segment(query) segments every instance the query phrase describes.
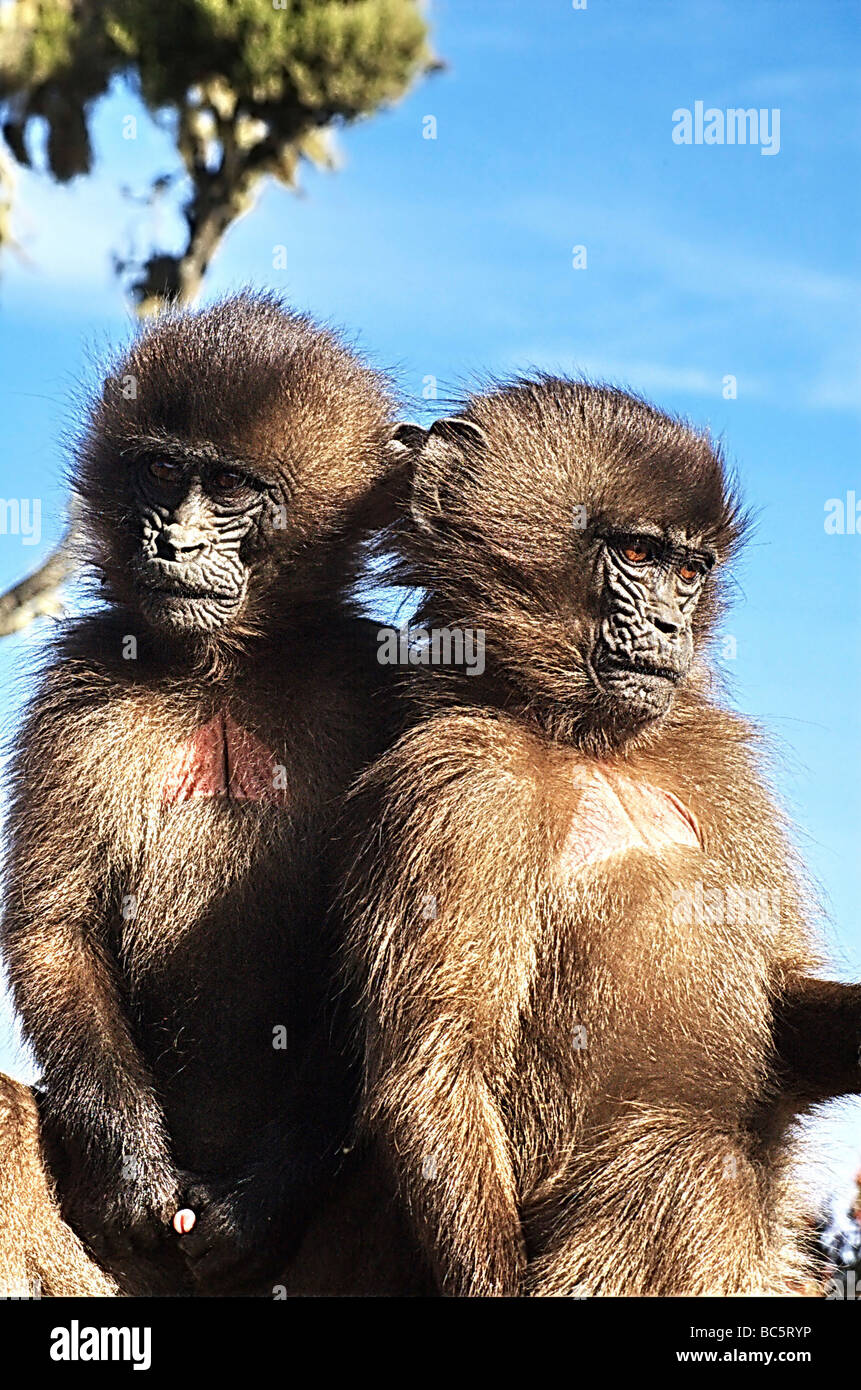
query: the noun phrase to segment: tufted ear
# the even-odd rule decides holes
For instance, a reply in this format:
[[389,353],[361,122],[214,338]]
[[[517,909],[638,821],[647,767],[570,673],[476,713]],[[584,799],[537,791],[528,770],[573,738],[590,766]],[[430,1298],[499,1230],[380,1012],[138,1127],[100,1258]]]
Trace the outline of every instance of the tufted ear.
[[390,458],[396,461],[406,461],[407,456],[412,456],[419,453],[430,432],[417,425],[408,423],[401,423],[395,426],[387,446],[387,452]]
[[388,465],[368,494],[360,500],[358,514],[365,529],[379,531],[390,526],[403,516],[409,505],[412,490],[415,465],[427,432],[419,426],[410,424],[398,424],[393,427],[389,436],[383,443],[383,453]]
[[454,448],[462,452],[464,448],[484,447],[488,444],[487,436],[478,424],[466,417],[444,417],[434,422],[428,434],[428,446],[442,446],[449,449]]
[[459,465],[466,454],[486,447],[488,440],[484,432],[476,423],[465,417],[448,417],[436,420],[427,433],[418,459],[410,509],[414,522],[421,531],[429,532],[445,511],[441,496],[441,487],[450,490],[455,485]]

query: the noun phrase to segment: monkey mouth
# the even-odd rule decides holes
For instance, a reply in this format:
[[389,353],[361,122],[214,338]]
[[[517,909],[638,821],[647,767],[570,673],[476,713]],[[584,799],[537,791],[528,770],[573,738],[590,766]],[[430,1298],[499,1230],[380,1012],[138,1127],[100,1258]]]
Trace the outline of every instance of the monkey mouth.
[[589,665],[592,676],[599,688],[604,688],[608,685],[623,685],[640,682],[653,682],[660,684],[678,685],[686,673],[678,667],[639,659],[621,659],[605,655],[603,660],[593,658]]
[[602,673],[606,678],[612,680],[618,677],[623,680],[629,677],[638,677],[663,681],[676,685],[681,681],[683,674],[679,669],[664,665],[648,663],[640,661],[631,661],[627,662],[615,662],[604,666]]
[[145,595],[161,600],[165,599],[182,602],[190,602],[209,601],[229,605],[235,604],[238,600],[238,594],[201,588],[172,586],[153,585],[146,587]]
[[229,624],[236,616],[242,605],[244,594],[195,586],[156,584],[143,584],[139,591],[139,602],[143,614],[151,626],[176,634],[213,633]]
[[673,702],[676,688],[685,675],[678,667],[641,660],[623,660],[603,654],[603,660],[592,660],[588,665],[595,687],[605,699],[611,702],[626,720],[631,720],[638,726],[662,718],[668,713]]

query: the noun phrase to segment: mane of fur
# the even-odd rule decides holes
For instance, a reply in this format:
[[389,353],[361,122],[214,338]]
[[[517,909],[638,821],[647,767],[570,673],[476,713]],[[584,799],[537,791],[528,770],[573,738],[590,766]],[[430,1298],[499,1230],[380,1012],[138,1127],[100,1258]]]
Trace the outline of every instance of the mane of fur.
[[[487,668],[482,676],[457,666],[412,668],[407,688],[410,729],[361,779],[352,796],[356,851],[342,894],[350,929],[348,960],[365,1028],[366,1128],[380,1142],[444,1292],[474,1295],[786,1293],[804,1263],[799,1198],[792,1174],[791,1106],[780,1099],[774,1040],[775,1004],[818,966],[808,887],[766,780],[754,728],[724,706],[706,660],[726,570],[744,532],[744,518],[718,449],[709,438],[622,391],[544,377],[468,398],[458,413],[482,434],[441,424],[417,440],[412,515],[398,530],[393,578],[423,589],[422,626],[485,629]],[[667,716],[644,728],[614,724],[586,669],[599,607],[595,536],[650,524],[673,529],[717,555],[695,618],[696,663]],[[564,848],[582,827],[582,786],[595,759],[680,802],[700,828],[702,848],[620,853],[573,873]],[[766,914],[728,908],[737,892],[765,895]]]

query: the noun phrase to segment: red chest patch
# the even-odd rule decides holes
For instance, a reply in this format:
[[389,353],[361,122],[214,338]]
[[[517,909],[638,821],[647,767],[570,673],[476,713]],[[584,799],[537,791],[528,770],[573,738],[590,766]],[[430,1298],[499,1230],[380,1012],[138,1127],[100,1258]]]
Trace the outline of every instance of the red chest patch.
[[580,793],[578,805],[564,845],[561,867],[569,872],[575,872],[614,855],[636,850],[658,853],[671,847],[703,848],[702,836],[696,817],[676,796],[650,784],[634,779],[619,771],[595,767],[579,768],[575,774],[575,785]]
[[161,804],[176,804],[198,798],[219,797],[240,801],[254,801],[285,806],[287,799],[283,767],[279,766],[270,750],[255,736],[236,723],[229,714],[221,712],[176,748],[162,784]]

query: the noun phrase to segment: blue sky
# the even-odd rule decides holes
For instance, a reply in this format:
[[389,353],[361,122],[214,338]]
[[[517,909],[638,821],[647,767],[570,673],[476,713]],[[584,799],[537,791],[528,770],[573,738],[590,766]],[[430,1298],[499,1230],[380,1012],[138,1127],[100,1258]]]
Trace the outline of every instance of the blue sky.
[[[633,387],[720,434],[760,520],[738,572],[736,604],[725,625],[738,651],[725,665],[735,703],[757,719],[784,748],[778,781],[802,832],[807,858],[829,896],[833,966],[844,977],[861,977],[859,814],[859,534],[825,534],[825,503],[861,488],[859,452],[861,281],[861,121],[857,73],[861,12],[854,1],[592,0],[583,12],[564,0],[439,0],[431,8],[437,47],[450,69],[423,83],[399,107],[339,136],[344,166],[334,175],[306,171],[302,198],[273,185],[231,234],[209,273],[206,298],[246,282],[282,289],[295,304],[350,330],[378,363],[394,369],[418,412],[425,378],[435,377],[442,397],[476,374],[538,367],[589,372]],[[177,238],[177,224],[168,207],[145,214],[121,195],[122,184],[141,192],[155,174],[174,168],[169,144],[126,91],[117,90],[98,108],[96,176],[61,190],[29,175],[20,179],[17,227],[23,258],[6,257],[0,275],[0,497],[42,497],[45,533],[40,548],[0,534],[0,586],[18,578],[56,535],[62,502],[63,432],[72,418],[75,383],[88,376],[92,354],[123,336],[132,320],[111,272],[110,252]],[[672,138],[674,110],[706,106],[780,109],[780,150],[770,157],[753,145],[677,145]],[[861,1156],[861,1103],[835,1108],[813,1131],[831,1185],[844,1189]],[[27,658],[39,635],[0,643],[4,717],[13,719]],[[22,1071],[8,1023],[0,1020],[0,1066]],[[121,138],[126,114],[139,116],[137,141]],[[572,268],[572,249],[586,246],[587,269]],[[287,247],[287,270],[272,269],[277,246]],[[737,378],[737,399],[723,398],[726,376]],[[421,134],[428,115],[436,117],[437,139]]]

